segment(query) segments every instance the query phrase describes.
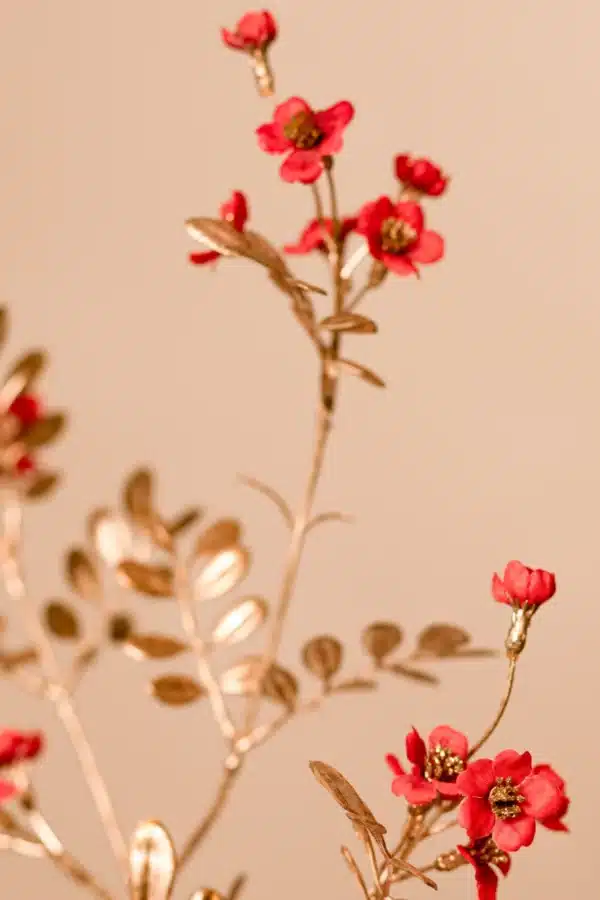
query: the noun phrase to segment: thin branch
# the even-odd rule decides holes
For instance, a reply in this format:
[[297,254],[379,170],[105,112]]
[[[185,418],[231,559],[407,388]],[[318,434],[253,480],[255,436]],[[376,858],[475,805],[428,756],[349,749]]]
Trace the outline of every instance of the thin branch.
[[509,661],[509,665],[506,688],[497,713],[495,718],[492,723],[477,743],[469,750],[468,759],[472,758],[482,747],[493,734],[496,730],[503,718],[511,698],[514,686],[516,671],[517,657],[511,657]]

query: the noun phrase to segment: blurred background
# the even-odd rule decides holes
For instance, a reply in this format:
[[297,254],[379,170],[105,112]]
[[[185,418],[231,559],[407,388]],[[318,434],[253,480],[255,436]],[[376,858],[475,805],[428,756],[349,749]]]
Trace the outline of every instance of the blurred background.
[[[430,155],[454,178],[448,196],[431,205],[429,222],[447,237],[447,258],[415,280],[392,278],[363,307],[381,326],[378,337],[348,338],[354,354],[387,380],[386,392],[347,380],[317,508],[353,514],[356,524],[323,526],[308,545],[280,659],[300,675],[299,648],[314,633],[335,633],[346,643],[349,675],[361,667],[360,629],[375,618],[401,622],[409,643],[428,622],[457,622],[471,631],[478,646],[502,646],[508,614],[489,599],[490,574],[514,557],[557,572],[559,594],[538,618],[520,669],[514,701],[489,750],[526,749],[564,774],[572,798],[571,837],[546,832],[516,857],[504,898],[591,896],[596,843],[598,716],[592,696],[600,675],[598,589],[600,465],[598,254],[597,9],[583,2],[435,0],[429,4],[281,2],[271,4],[282,32],[272,54],[280,97],[299,93],[319,107],[350,98],[358,110],[337,168],[344,212],[392,189],[392,155],[406,150]],[[172,513],[191,503],[243,519],[255,562],[243,590],[275,600],[288,536],[270,504],[235,481],[239,472],[265,480],[295,505],[306,479],[312,440],[316,369],[311,349],[261,269],[237,261],[219,264],[218,273],[189,267],[185,218],[215,213],[234,187],[248,192],[254,227],[277,243],[292,241],[312,214],[310,191],[278,180],[279,160],[259,152],[253,131],[273,110],[256,93],[244,58],[221,47],[218,27],[233,25],[247,7],[236,0],[13,2],[0,10],[0,191],[0,292],[13,317],[7,365],[22,348],[45,346],[54,360],[45,388],[50,403],[70,411],[71,430],[48,455],[67,475],[59,493],[27,514],[27,559],[35,599],[64,596],[63,553],[84,538],[88,510],[118,502],[124,476],[141,462],[157,469],[163,508]],[[500,659],[436,663],[439,687],[388,680],[377,694],[339,697],[319,716],[299,718],[253,756],[222,821],[182,880],[178,898],[206,885],[225,891],[236,873],[248,872],[247,898],[359,895],[339,856],[339,844],[354,841],[347,822],[308,773],[307,760],[324,759],[345,772],[394,835],[402,823],[403,803],[392,796],[383,754],[402,751],[405,732],[448,721],[477,739],[494,714],[505,680]],[[78,703],[127,833],[143,818],[159,818],[179,842],[209,805],[218,775],[222,748],[207,707],[160,708],[145,691],[153,666],[137,665],[111,649],[84,680]],[[109,883],[117,884],[112,861],[70,747],[51,711],[1,683],[2,726],[45,728],[50,746],[36,780],[45,809],[59,836]],[[47,863],[1,855],[0,882],[10,896],[73,900],[82,894]],[[173,607],[140,600],[131,605],[148,630],[177,630]],[[476,895],[470,870],[439,878],[446,900]],[[321,259],[298,260],[297,275],[322,285],[326,276]]]

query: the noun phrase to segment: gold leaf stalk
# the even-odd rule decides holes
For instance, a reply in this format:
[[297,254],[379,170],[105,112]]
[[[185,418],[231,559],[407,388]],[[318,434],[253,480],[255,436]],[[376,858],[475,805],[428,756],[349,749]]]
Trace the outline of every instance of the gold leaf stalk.
[[171,838],[163,825],[157,822],[147,821],[137,826],[132,838],[129,854],[130,876],[130,900],[169,900],[176,866],[175,850]]

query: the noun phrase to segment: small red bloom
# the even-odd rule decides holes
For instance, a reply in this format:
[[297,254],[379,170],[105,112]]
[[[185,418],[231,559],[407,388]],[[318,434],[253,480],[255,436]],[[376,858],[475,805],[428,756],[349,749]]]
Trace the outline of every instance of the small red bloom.
[[447,188],[449,180],[439,167],[427,158],[416,158],[406,154],[402,154],[395,157],[394,165],[396,176],[402,182],[404,186],[430,196],[441,196]]
[[17,789],[15,785],[11,782],[0,778],[0,803],[4,802],[10,799],[17,793]]
[[31,455],[25,454],[18,459],[16,463],[15,468],[18,473],[22,475],[28,474],[34,471],[36,467],[35,461]]
[[42,733],[38,731],[32,732],[21,732],[8,729],[0,732],[0,768],[10,766],[23,761],[35,759],[41,752],[43,748],[43,737]]
[[492,866],[496,867],[504,876],[508,875],[511,867],[511,859],[507,853],[499,849],[491,838],[485,838],[474,841],[467,846],[457,846],[458,850],[465,860],[474,866],[478,900],[496,900],[498,881],[498,877]]
[[457,788],[465,797],[459,808],[458,820],[466,830],[471,840],[492,836],[497,846],[505,852],[513,852],[532,843],[536,829],[536,821],[541,823],[558,815],[563,802],[564,792],[547,772],[533,773],[531,756],[528,752],[520,754],[513,750],[505,750],[493,759],[483,759],[472,762],[457,780]]
[[444,253],[444,240],[438,233],[425,229],[425,220],[422,208],[414,202],[402,202],[395,204],[389,197],[383,196],[376,201],[368,204],[360,211],[357,231],[366,237],[371,255],[392,271],[399,275],[418,274],[417,264],[428,264],[440,260]]
[[23,393],[17,396],[13,401],[9,408],[9,412],[17,418],[23,427],[29,427],[40,419],[42,414],[42,406],[39,398],[32,394]]
[[426,744],[414,727],[406,738],[406,754],[412,765],[411,773],[405,772],[397,757],[391,754],[386,757],[386,762],[396,777],[392,783],[392,792],[398,796],[404,796],[410,805],[423,805],[435,801],[439,793],[442,797],[449,798],[460,796],[456,781],[457,777],[465,768],[468,751],[468,741],[465,735],[447,726],[439,726],[430,733]]
[[[220,207],[220,217],[224,220],[231,223],[237,231],[242,232],[249,217],[249,209],[247,200],[244,194],[239,191],[233,191],[229,200]],[[216,251],[207,251],[203,252],[195,252],[189,254],[189,261],[196,265],[204,265],[215,261],[219,259],[221,255]]]
[[539,569],[532,569],[517,561],[510,561],[505,569],[503,579],[495,573],[492,580],[492,594],[495,600],[513,606],[538,606],[544,603],[554,595],[556,590],[555,574]]
[[533,775],[542,774],[554,782],[561,793],[561,801],[558,811],[551,816],[545,819],[540,819],[540,824],[552,831],[569,832],[568,826],[562,821],[568,812],[570,805],[570,800],[567,795],[565,790],[566,786],[565,782],[548,764],[540,764],[533,767]]
[[276,107],[272,122],[260,126],[256,131],[260,148],[270,154],[288,154],[280,168],[280,175],[284,181],[291,182],[312,183],[318,179],[323,170],[325,158],[339,152],[342,148],[344,130],[354,117],[354,107],[347,101],[342,101],[324,110],[314,111],[303,98],[293,97]]
[[[307,254],[317,250],[326,254],[327,246],[323,237],[323,225],[327,231],[329,235],[333,236],[332,218],[325,218],[322,223],[317,219],[311,220],[301,233],[296,244],[288,244],[283,247],[286,253],[299,255]],[[347,236],[356,229],[358,217],[345,217],[340,221],[339,240],[343,243]]]
[[233,31],[224,28],[220,29],[223,41],[229,48],[251,52],[258,50],[263,50],[277,38],[277,24],[272,14],[266,10],[248,12],[239,20]]

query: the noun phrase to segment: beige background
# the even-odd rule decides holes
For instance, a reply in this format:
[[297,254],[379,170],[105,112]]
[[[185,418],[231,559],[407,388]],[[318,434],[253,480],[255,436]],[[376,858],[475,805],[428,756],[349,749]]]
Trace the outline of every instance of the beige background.
[[[573,799],[571,837],[542,833],[532,849],[519,854],[503,897],[592,896],[598,796],[598,704],[585,702],[598,684],[598,560],[600,492],[598,234],[596,10],[583,0],[452,0],[427,4],[316,2],[274,4],[284,35],[274,53],[281,94],[300,93],[322,106],[348,96],[358,109],[339,168],[345,210],[391,188],[390,158],[403,148],[429,153],[455,176],[451,194],[431,210],[431,221],[448,235],[448,260],[426,272],[422,282],[394,279],[364,308],[380,321],[380,336],[355,340],[356,353],[389,380],[387,393],[347,383],[318,508],[342,508],[358,518],[355,527],[329,526],[310,542],[284,647],[284,659],[294,666],[302,640],[318,631],[334,631],[356,649],[361,625],[374,618],[395,617],[413,636],[426,622],[446,619],[468,625],[481,645],[502,643],[507,615],[488,598],[490,573],[513,557],[557,571],[560,594],[537,621],[510,713],[492,748],[527,748],[565,773]],[[172,511],[191,501],[243,518],[257,560],[247,588],[274,596],[286,543],[283,528],[265,501],[235,484],[238,471],[264,478],[294,501],[305,477],[311,437],[315,369],[311,351],[261,272],[233,262],[215,274],[187,267],[186,216],[214,213],[232,187],[248,190],[256,228],[280,242],[293,238],[312,210],[308,191],[279,183],[276,160],[258,152],[252,132],[271,109],[256,96],[243,59],[220,48],[218,25],[233,23],[246,6],[240,1],[4,0],[0,14],[1,291],[13,314],[11,354],[28,345],[45,344],[54,358],[48,396],[72,412],[72,430],[51,457],[69,476],[54,502],[31,511],[28,554],[33,588],[40,599],[62,590],[59,554],[82,536],[88,508],[115,500],[124,472],[143,460],[160,470],[163,501]],[[378,696],[332,701],[326,716],[296,722],[255,756],[222,823],[181,885],[180,897],[205,884],[224,889],[240,869],[252,875],[246,897],[358,896],[336,848],[352,838],[344,820],[310,778],[305,762],[314,757],[331,761],[350,776],[393,832],[400,826],[401,805],[390,794],[383,753],[401,749],[405,730],[449,721],[476,737],[493,713],[504,681],[501,662],[440,665],[441,689],[389,683]],[[114,653],[89,678],[81,694],[84,716],[128,832],[141,817],[161,817],[179,840],[209,802],[221,752],[208,712],[159,710],[143,693],[146,671]],[[112,864],[68,745],[50,713],[1,686],[2,722],[50,728],[50,750],[38,777],[56,831],[110,880]],[[79,894],[45,863],[0,857],[0,885],[10,898],[73,898]],[[441,880],[444,898],[474,897],[467,872]],[[139,605],[151,627],[175,626],[171,608]],[[317,260],[299,262],[298,273],[317,282],[325,278]]]

